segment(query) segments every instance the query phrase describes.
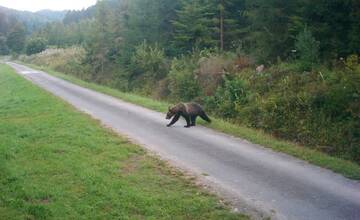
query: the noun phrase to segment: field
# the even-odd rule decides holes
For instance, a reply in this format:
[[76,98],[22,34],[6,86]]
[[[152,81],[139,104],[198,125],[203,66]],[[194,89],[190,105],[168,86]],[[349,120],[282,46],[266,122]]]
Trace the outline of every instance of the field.
[[227,206],[220,203],[218,198],[202,190],[180,172],[148,154],[141,148],[131,143],[125,139],[102,127],[99,122],[77,111],[71,106],[33,85],[16,74],[8,67],[0,64],[0,219],[248,219],[245,216],[231,212]]

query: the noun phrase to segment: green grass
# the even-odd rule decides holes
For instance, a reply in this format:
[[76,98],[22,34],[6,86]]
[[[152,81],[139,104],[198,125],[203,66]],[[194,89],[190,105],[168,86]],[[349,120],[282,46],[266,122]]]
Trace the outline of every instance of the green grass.
[[[316,165],[326,168],[352,179],[360,180],[360,166],[356,163],[339,158],[333,157],[319,151],[287,141],[280,140],[260,130],[257,130],[236,124],[220,119],[213,118],[213,122],[210,124],[199,122],[204,126],[232,135],[238,137],[243,138],[253,143],[258,144],[271,149],[291,155],[309,162]],[[110,95],[135,104],[140,105],[153,110],[163,112],[167,111],[169,103],[160,101],[130,93],[126,93],[104,86],[93,83],[86,82],[75,77],[57,72],[45,67],[41,67],[29,64],[25,64],[37,69],[40,69],[60,78],[91,89]]]
[[71,106],[37,87],[16,74],[7,66],[0,63],[0,219],[248,219],[245,216],[230,212],[226,206],[220,204],[216,197],[198,188],[190,179],[161,161],[146,154],[144,150],[102,127],[99,122],[82,113],[78,112]]

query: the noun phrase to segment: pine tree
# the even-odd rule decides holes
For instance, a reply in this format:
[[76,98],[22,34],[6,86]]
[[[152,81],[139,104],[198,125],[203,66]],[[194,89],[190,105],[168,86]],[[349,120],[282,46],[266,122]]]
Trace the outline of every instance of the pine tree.
[[356,0],[352,0],[352,10],[350,14],[351,26],[351,30],[349,34],[350,43],[349,41],[350,54],[351,53],[360,54],[360,9],[360,1]]
[[96,12],[95,21],[93,29],[90,34],[91,34],[90,40],[89,40],[86,48],[87,52],[87,56],[88,62],[94,66],[94,73],[93,78],[98,79],[103,78],[105,71],[105,67],[107,63],[107,57],[110,47],[113,43],[111,41],[109,27],[109,9],[106,1],[99,1],[96,6]]
[[246,0],[247,14],[247,18],[249,19],[250,25],[248,29],[248,34],[247,38],[251,46],[250,51],[252,53],[262,62],[270,62],[275,60],[279,57],[284,59],[288,56],[290,49],[294,45],[295,37],[291,35],[290,31],[291,20],[292,16],[297,15],[300,1],[269,0]]
[[134,48],[140,44],[145,40],[152,45],[156,43],[162,47],[165,45],[167,45],[170,40],[172,28],[171,22],[174,18],[175,14],[175,10],[178,6],[178,0],[131,0],[128,4],[128,9],[125,18],[125,36],[126,44],[130,47]]
[[302,10],[303,11],[302,15],[304,19],[305,24],[307,24],[314,35],[316,39],[320,39],[321,43],[321,48],[322,58],[325,60],[333,59],[341,56],[343,57],[355,51],[359,36],[358,27],[360,26],[359,21],[360,16],[358,11],[360,8],[358,0],[321,0],[315,1],[307,0],[303,0],[304,2]]
[[182,52],[191,50],[194,48],[205,48],[216,47],[218,41],[213,34],[215,29],[214,14],[213,9],[211,4],[208,4],[208,1],[200,0],[181,0],[181,9],[177,11],[177,18],[173,21],[174,31],[174,36],[173,42],[175,47],[179,48]]
[[234,48],[238,46],[239,42],[244,36],[242,27],[243,29],[246,25],[246,19],[243,15],[245,10],[245,0],[213,0],[212,3],[216,22],[217,26],[216,30],[217,30],[219,42],[219,46],[221,50]]
[[312,35],[311,31],[309,31],[306,25],[304,29],[296,38],[295,47],[299,54],[299,60],[301,65],[304,70],[308,70],[312,68],[314,64],[318,63],[319,55],[319,43]]

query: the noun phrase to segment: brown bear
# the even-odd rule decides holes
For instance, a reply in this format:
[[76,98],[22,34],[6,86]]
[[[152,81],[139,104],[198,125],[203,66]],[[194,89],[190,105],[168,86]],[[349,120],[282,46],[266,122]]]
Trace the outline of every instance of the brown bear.
[[206,114],[203,109],[199,104],[193,103],[179,103],[173,107],[169,107],[169,110],[166,116],[166,119],[170,119],[173,117],[172,121],[166,126],[169,127],[174,124],[179,120],[180,116],[184,117],[187,123],[186,128],[197,125],[196,124],[196,120],[197,116],[199,116],[204,120],[210,123],[211,121],[209,117]]

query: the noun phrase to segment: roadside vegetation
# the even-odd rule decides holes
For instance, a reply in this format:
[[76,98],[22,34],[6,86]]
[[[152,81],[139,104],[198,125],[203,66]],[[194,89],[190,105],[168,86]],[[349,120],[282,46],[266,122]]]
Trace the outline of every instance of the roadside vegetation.
[[157,219],[248,219],[245,216],[231,212],[224,204],[220,204],[217,198],[200,189],[178,171],[171,168],[166,164],[150,156],[141,148],[133,144],[102,127],[98,122],[83,114],[74,110],[71,106],[33,85],[18,75],[8,66],[1,64],[0,69],[0,205],[0,219]]

